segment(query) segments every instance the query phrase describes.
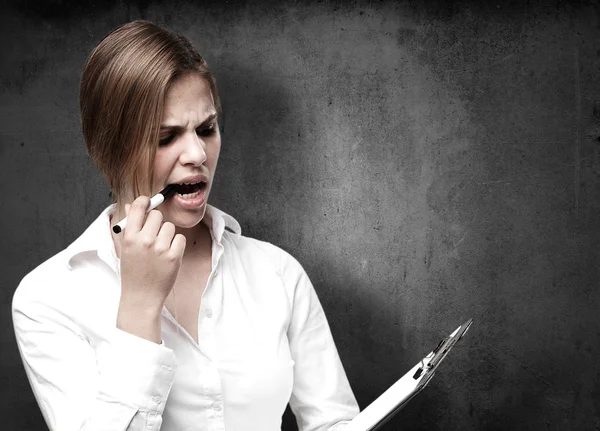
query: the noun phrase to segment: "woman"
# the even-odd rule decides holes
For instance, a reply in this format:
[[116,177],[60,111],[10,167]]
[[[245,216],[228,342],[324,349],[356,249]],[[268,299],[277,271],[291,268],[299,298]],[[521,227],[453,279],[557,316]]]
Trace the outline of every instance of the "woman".
[[[25,276],[13,298],[13,319],[20,352],[36,398],[50,430],[191,430],[264,431],[281,429],[281,417],[289,400],[301,430],[338,430],[359,411],[338,356],[324,313],[308,277],[295,259],[274,245],[241,236],[239,224],[230,216],[207,204],[220,150],[218,119],[220,105],[215,81],[202,58],[186,39],[146,21],[123,25],[108,35],[92,52],[82,74],[80,97],[82,128],[88,152],[109,183],[115,203],[106,209],[73,244]],[[176,194],[146,216],[150,196],[175,183]],[[125,231],[116,235],[110,228],[127,216]]]

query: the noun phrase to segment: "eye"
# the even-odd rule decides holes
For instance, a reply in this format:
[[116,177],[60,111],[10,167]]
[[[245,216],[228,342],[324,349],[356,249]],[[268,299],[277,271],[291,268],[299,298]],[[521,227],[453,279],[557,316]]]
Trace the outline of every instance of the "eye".
[[173,139],[174,135],[173,136],[172,134],[165,137],[160,138],[159,143],[159,147],[167,146]]
[[212,123],[211,125],[204,127],[196,129],[196,132],[198,136],[208,137],[213,135],[216,131],[216,123]]

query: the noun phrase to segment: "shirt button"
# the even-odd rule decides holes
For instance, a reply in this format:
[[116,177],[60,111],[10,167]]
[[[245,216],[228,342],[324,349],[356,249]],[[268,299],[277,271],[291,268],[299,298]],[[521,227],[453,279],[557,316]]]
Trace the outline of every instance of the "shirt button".
[[220,405],[215,403],[213,406],[213,409],[218,412],[221,411],[221,407]]
[[211,309],[207,309],[206,312],[206,316],[209,318],[211,318],[213,314]]
[[161,398],[157,396],[153,396],[155,397],[152,397],[152,401],[157,404],[160,404],[161,400]]

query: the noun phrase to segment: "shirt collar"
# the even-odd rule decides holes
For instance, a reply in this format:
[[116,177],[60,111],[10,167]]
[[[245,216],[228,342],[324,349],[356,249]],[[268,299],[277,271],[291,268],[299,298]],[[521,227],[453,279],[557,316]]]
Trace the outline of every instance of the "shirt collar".
[[235,218],[211,205],[208,205],[202,222],[208,226],[214,242],[215,240],[220,246],[223,235],[226,230],[232,234],[238,239],[241,235],[241,227]]
[[[116,273],[118,270],[118,260],[114,246],[110,229],[110,216],[116,209],[116,204],[112,204],[106,208],[76,240],[68,246],[65,252],[66,265],[71,269],[71,262],[74,257],[85,252],[96,251],[99,258],[106,262]],[[226,230],[235,236],[236,238],[241,236],[241,227],[237,221],[231,216],[220,210],[208,204],[205,215],[202,221],[209,228],[213,241],[220,245],[224,234]]]

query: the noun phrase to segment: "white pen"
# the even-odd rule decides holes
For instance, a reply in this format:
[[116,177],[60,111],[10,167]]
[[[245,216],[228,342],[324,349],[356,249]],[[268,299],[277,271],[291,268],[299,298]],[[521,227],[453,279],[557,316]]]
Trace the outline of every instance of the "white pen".
[[[153,196],[150,200],[150,204],[146,212],[147,213],[154,209],[174,194],[177,186],[172,184],[168,186],[160,192]],[[127,222],[127,217],[126,217],[112,227],[113,231],[117,234],[124,230],[126,226]]]

